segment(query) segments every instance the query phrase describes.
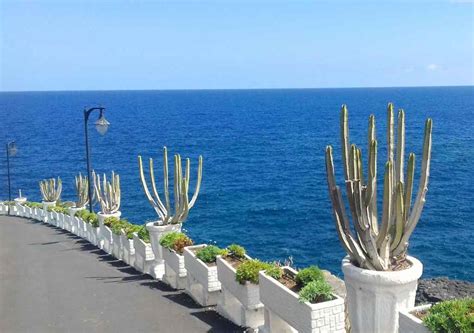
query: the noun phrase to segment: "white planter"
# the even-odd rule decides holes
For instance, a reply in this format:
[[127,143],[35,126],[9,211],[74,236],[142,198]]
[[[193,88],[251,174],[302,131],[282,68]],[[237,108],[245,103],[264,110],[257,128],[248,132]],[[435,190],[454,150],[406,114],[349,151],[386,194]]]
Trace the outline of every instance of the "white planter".
[[135,251],[133,239],[128,239],[125,233],[122,231],[121,239],[122,245],[122,252],[123,250],[122,256],[122,260],[129,265],[133,267],[134,266],[135,258]]
[[19,197],[21,198],[16,198],[14,199],[15,205],[17,209],[17,215],[23,217],[27,217],[26,214],[26,206],[22,205],[27,201],[27,198],[23,197]]
[[119,260],[122,260],[122,248],[121,235],[117,234],[116,234],[112,232],[112,240],[113,238],[112,247],[112,255]]
[[151,275],[156,279],[162,279],[165,272],[165,269],[163,253],[161,245],[159,243],[160,239],[165,235],[171,232],[181,232],[182,223],[177,224],[161,225],[155,225],[155,222],[146,223],[146,227],[149,232],[150,236],[150,241],[153,251],[155,259],[151,269]]
[[79,211],[85,208],[83,207],[70,207],[68,210],[68,211],[70,218],[71,228],[71,232],[77,235],[78,235],[78,222],[76,217],[75,214]]
[[8,210],[7,204],[6,206],[3,202],[0,202],[0,215],[4,215],[7,214]]
[[423,324],[422,320],[412,314],[412,312],[427,310],[431,307],[431,303],[426,305],[423,305],[408,309],[402,310],[399,313],[399,333],[430,333],[430,330]]
[[[99,229],[100,229],[99,236],[99,247],[105,251],[110,254],[112,251],[112,242],[113,242],[110,228],[106,227],[104,224],[105,219],[112,217],[120,218],[121,214],[121,212],[119,211],[113,214],[104,214],[101,212],[98,213]],[[106,245],[108,249],[104,249]],[[107,228],[108,230],[105,229]],[[106,244],[107,241],[107,245]]]
[[92,226],[90,223],[87,223],[83,222],[85,227],[84,237],[92,244],[95,246],[98,246],[99,240],[99,236],[100,232],[98,226],[97,228]]
[[41,218],[41,214],[42,210],[41,209],[34,207],[36,208],[32,208],[32,218],[35,220],[40,220]]
[[[315,333],[324,332],[345,333],[344,299],[334,294],[334,300],[314,304],[307,302],[301,303],[299,300],[299,295],[289,289],[273,278],[267,275],[263,272],[259,272],[260,299],[264,305],[265,318],[265,322],[264,326],[261,330],[266,333],[288,333],[292,332],[305,333]],[[298,273],[293,269],[288,267],[281,268],[288,273],[295,276]]]
[[63,213],[59,213],[58,211],[57,215],[58,219],[58,227],[62,229],[66,230],[65,219],[65,215]]
[[185,268],[187,272],[186,291],[196,302],[202,306],[207,306],[216,305],[221,288],[221,284],[218,279],[217,266],[209,266],[205,263],[196,257],[194,252],[207,246],[206,244],[203,245],[189,246],[184,249],[184,258]]
[[135,251],[135,256],[134,267],[139,271],[143,273],[151,275],[151,271],[152,265],[154,261],[154,256],[153,251],[151,245],[144,242],[138,237],[135,232],[133,235],[133,244]]
[[33,209],[30,207],[25,207],[26,211],[26,217],[31,218],[33,217]]
[[43,206],[43,222],[50,223],[48,222],[49,214],[47,213],[51,213],[47,210],[49,206],[54,206],[56,205],[56,201],[50,202],[46,202],[44,201],[42,202]]
[[162,252],[164,261],[165,269],[165,273],[163,276],[163,281],[175,289],[185,289],[186,285],[186,272],[184,260],[184,256],[165,248],[162,248]]
[[398,317],[399,311],[410,308],[414,306],[416,292],[418,280],[422,274],[423,267],[420,261],[415,258],[408,256],[407,258],[413,265],[409,268],[401,271],[387,272],[362,269],[351,264],[347,256],[342,262],[342,270],[344,274],[344,279],[347,292],[347,304],[353,333],[374,333],[379,332],[390,333],[394,333],[398,332]]
[[[223,316],[240,326],[253,328],[255,329],[264,324],[264,316],[263,305],[260,301],[259,285],[248,282],[241,284],[236,281],[236,270],[222,257],[218,256],[216,262],[218,275],[222,290],[217,303],[217,311]],[[251,259],[248,255],[246,259]]]
[[65,230],[71,232],[71,220],[69,214],[61,214],[64,216],[62,216],[64,227]]

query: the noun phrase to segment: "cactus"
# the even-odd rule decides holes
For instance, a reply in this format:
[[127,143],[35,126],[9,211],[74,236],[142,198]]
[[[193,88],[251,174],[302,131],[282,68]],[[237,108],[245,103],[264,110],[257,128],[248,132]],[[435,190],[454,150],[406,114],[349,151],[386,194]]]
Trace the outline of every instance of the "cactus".
[[190,210],[194,205],[197,199],[199,193],[202,177],[202,165],[203,161],[202,156],[199,156],[196,187],[190,202],[188,196],[190,177],[190,159],[186,158],[186,168],[184,177],[183,177],[181,157],[179,154],[174,156],[174,213],[171,208],[169,189],[168,164],[167,148],[163,147],[163,154],[164,190],[164,203],[160,198],[155,181],[153,163],[153,159],[149,159],[149,168],[150,180],[152,187],[152,195],[149,190],[145,178],[142,160],[141,156],[138,156],[140,179],[145,193],[150,203],[158,214],[159,218],[158,224],[161,225],[183,223],[187,218]]
[[394,265],[403,261],[406,257],[409,238],[417,225],[424,205],[427,190],[430,166],[432,130],[432,119],[427,119],[425,124],[422,163],[418,193],[412,207],[412,198],[415,164],[415,155],[411,152],[408,159],[406,176],[404,175],[405,125],[405,114],[401,108],[398,113],[397,136],[395,145],[394,130],[394,117],[393,104],[389,102],[387,110],[387,141],[388,149],[385,167],[382,216],[380,227],[378,222],[377,205],[377,142],[375,134],[375,119],[372,114],[369,119],[367,181],[364,180],[361,149],[354,144],[349,144],[348,111],[344,104],[341,111],[341,123],[342,159],[344,164],[345,184],[355,235],[351,228],[340,188],[336,185],[331,145],[326,148],[326,170],[329,191],[339,239],[354,264],[362,268],[380,271],[392,270]]
[[120,190],[120,182],[119,175],[112,171],[111,182],[107,181],[105,173],[102,178],[93,171],[92,175],[94,183],[94,191],[96,200],[98,201],[101,207],[101,213],[106,214],[114,214],[119,210],[120,206],[121,193]]
[[62,189],[62,182],[60,178],[58,177],[57,182],[55,178],[47,179],[43,180],[39,182],[40,190],[42,195],[43,201],[48,202],[52,202],[57,201],[60,197]]
[[79,208],[83,207],[87,205],[89,201],[88,194],[88,188],[89,182],[87,176],[83,177],[81,173],[79,173],[79,175],[75,177],[75,184],[77,199],[75,203],[75,207]]

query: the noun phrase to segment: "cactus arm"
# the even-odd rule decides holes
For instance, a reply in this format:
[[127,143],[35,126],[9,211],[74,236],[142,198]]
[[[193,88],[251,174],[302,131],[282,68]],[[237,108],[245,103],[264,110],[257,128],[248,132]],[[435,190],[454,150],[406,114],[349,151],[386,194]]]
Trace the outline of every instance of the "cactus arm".
[[345,175],[345,179],[349,181],[349,159],[350,147],[349,140],[348,117],[348,113],[347,106],[344,104],[341,109],[341,117],[340,121],[341,125],[341,136],[342,152],[343,160]]
[[151,157],[149,160],[149,166],[150,182],[152,187],[152,191],[156,202],[163,215],[166,217],[167,213],[166,209],[161,200],[159,194],[157,190],[155,178],[154,173],[154,169],[153,160]]
[[394,117],[393,112],[394,108],[393,103],[389,103],[387,109],[387,146],[388,150],[387,155],[387,160],[393,162],[394,158]]
[[379,248],[387,236],[389,231],[389,222],[391,218],[392,208],[392,170],[393,166],[391,161],[387,161],[385,166],[384,187],[383,204],[382,221],[381,226],[377,240],[377,244]]
[[427,119],[425,125],[422,164],[419,187],[416,199],[409,217],[405,231],[399,244],[394,251],[392,255],[396,256],[405,253],[409,238],[414,230],[419,220],[425,201],[426,194],[428,190],[428,182],[430,170],[432,138],[432,119]]
[[203,160],[202,156],[199,156],[198,165],[197,178],[196,183],[195,190],[190,203],[189,204],[189,208],[192,208],[194,205],[196,201],[199,194],[201,184],[202,176],[202,172]]
[[139,169],[139,174],[142,186],[142,187],[147,198],[154,209],[159,216],[161,220],[164,220],[165,218],[162,211],[160,210],[158,205],[155,201],[153,197],[151,195],[146,182],[143,168],[142,157],[138,155]]
[[408,161],[407,173],[405,190],[404,205],[405,209],[404,212],[404,216],[405,226],[408,219],[408,218],[410,211],[412,197],[413,185],[414,181],[415,161],[415,154],[411,153],[410,153]]
[[368,208],[368,213],[371,223],[372,230],[375,236],[378,234],[378,228],[377,205],[377,141],[373,140],[371,143],[369,153],[369,163],[368,172],[367,189],[365,199],[365,203]]
[[404,218],[404,195],[403,183],[399,182],[397,186],[395,202],[396,207],[395,208],[395,235],[392,242],[390,246],[390,250],[394,250],[399,243],[401,239],[404,229],[405,225]]
[[166,219],[165,223],[169,220],[171,213],[171,208],[169,192],[169,184],[168,163],[168,158],[166,145],[163,149],[163,160],[164,184],[164,188],[165,202],[167,215],[166,213]]
[[395,170],[396,177],[395,181],[396,183],[400,182],[404,183],[404,174],[403,167],[404,163],[405,145],[405,115],[403,109],[400,109],[398,114],[397,137],[396,163]]

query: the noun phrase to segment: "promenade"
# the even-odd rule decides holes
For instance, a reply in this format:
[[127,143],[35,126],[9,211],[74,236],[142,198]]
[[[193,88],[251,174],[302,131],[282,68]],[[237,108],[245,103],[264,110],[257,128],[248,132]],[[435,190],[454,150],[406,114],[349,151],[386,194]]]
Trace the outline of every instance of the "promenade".
[[0,216],[0,332],[151,332],[166,333],[193,332],[243,332],[243,330],[220,316],[211,308],[200,307],[181,291],[176,291],[146,275],[140,273],[71,233],[37,221],[23,218]]

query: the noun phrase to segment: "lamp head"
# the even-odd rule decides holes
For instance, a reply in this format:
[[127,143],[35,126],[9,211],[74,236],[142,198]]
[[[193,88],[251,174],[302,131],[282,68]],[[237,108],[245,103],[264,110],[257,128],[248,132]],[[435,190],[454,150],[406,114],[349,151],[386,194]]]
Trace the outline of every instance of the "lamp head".
[[11,143],[10,141],[7,145],[8,152],[9,156],[15,156],[17,153],[17,147],[15,142],[13,140]]
[[101,109],[99,118],[95,123],[96,129],[100,135],[105,135],[107,131],[110,124],[105,118],[103,111],[105,109]]

